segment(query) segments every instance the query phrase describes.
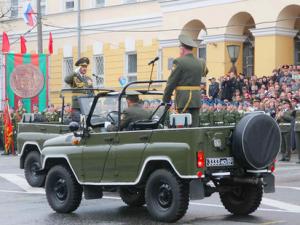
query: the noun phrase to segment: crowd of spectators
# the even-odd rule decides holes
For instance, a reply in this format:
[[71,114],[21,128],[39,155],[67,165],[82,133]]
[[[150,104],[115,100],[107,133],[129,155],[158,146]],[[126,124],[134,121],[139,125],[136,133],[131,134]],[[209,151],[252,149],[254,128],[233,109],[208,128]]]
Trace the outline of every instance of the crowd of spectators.
[[218,81],[214,78],[209,79],[210,82],[208,92],[206,92],[205,88],[202,88],[202,101],[207,104],[213,106],[220,102],[225,105],[231,104],[237,107],[239,111],[249,111],[258,110],[268,112],[272,114],[275,118],[275,113],[280,112],[280,102],[284,100],[290,102],[292,108],[295,108],[300,102],[300,66],[290,65],[283,65],[282,67],[273,70],[272,74],[260,77],[254,76],[246,76],[241,73],[237,75],[232,72],[224,76],[220,77]]

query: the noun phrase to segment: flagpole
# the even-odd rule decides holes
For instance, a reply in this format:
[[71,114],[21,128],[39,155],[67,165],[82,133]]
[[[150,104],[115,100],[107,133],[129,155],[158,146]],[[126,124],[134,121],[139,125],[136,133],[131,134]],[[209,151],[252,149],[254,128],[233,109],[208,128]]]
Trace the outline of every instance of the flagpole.
[[41,13],[41,0],[37,0],[37,31],[38,47],[38,54],[43,53],[43,45],[42,34],[42,30]]
[[80,0],[78,0],[78,4],[77,19],[77,41],[78,49],[77,56],[79,60],[81,57],[81,7]]

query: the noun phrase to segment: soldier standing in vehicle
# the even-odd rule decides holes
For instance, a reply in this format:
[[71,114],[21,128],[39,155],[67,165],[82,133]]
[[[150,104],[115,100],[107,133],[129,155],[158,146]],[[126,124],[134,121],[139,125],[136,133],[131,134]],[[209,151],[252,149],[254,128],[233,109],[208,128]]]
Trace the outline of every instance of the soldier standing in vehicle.
[[[90,62],[88,58],[87,57],[83,57],[78,60],[75,64],[78,68],[71,74],[65,77],[65,82],[72,88],[78,88],[79,90],[73,91],[73,93],[79,93],[84,94],[93,95],[93,91],[86,91],[82,90],[79,89],[85,88],[93,88],[93,83],[92,79],[88,76],[87,75],[87,68]],[[78,95],[76,96],[72,96],[72,113],[71,118],[72,116],[72,121],[80,122],[80,107],[78,101]]]
[[172,72],[168,80],[167,85],[165,89],[163,98],[163,102],[168,103],[171,101],[171,97],[174,90],[175,90],[176,94],[175,102],[178,113],[190,113],[192,116],[192,127],[196,127],[199,126],[199,111],[201,104],[200,99],[201,95],[200,90],[201,78],[207,74],[208,70],[205,63],[203,59],[198,59],[193,56],[193,48],[197,47],[197,44],[193,41],[191,37],[182,34],[179,36],[180,46],[180,58],[175,59],[173,63],[173,67]]
[[277,113],[276,118],[279,125],[281,131],[282,139],[281,149],[282,157],[279,161],[290,161],[291,153],[291,134],[290,130],[291,128],[291,124],[290,124],[293,119],[292,115],[291,104],[289,100],[288,99],[284,99],[281,103],[282,103],[280,111]]
[[92,88],[93,86],[93,82],[91,78],[87,76],[87,68],[90,62],[88,58],[86,57],[82,57],[84,58],[80,58],[75,64],[78,68],[71,74],[65,77],[65,82],[72,88]]

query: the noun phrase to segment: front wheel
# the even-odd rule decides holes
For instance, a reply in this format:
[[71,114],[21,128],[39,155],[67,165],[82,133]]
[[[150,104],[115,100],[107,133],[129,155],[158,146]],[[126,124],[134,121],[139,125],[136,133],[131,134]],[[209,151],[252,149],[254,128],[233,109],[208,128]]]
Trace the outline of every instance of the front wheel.
[[189,202],[189,189],[188,184],[179,178],[171,172],[165,169],[159,169],[151,174],[147,182],[146,187],[145,196],[146,200],[147,208],[151,216],[155,219],[162,222],[174,222],[178,220],[184,216],[188,208]]
[[37,174],[36,171],[37,171],[41,168],[40,155],[38,152],[34,151],[32,151],[26,156],[24,164],[24,171],[25,177],[29,185],[33,187],[41,187],[44,185],[45,179],[45,175],[43,174]]
[[79,185],[74,176],[69,169],[61,165],[57,165],[50,169],[49,173],[48,173],[45,186],[47,199],[49,204],[53,210],[59,213],[69,213],[76,210],[79,206],[81,202],[82,196],[82,187]]
[[230,191],[222,192],[220,194],[220,198],[225,208],[231,213],[237,215],[248,215],[255,211],[259,206],[261,202],[263,193],[263,189],[262,185],[254,185],[246,184],[248,185],[242,184],[239,184],[232,186]]

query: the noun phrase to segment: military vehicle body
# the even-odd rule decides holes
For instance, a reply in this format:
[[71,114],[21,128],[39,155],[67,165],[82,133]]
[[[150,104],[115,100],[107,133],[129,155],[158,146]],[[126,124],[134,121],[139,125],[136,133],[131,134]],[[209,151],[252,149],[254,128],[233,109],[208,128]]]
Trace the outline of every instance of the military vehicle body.
[[[78,89],[62,89],[60,96],[62,100],[62,113],[58,116],[60,116],[60,121],[54,122],[47,122],[35,121],[33,114],[29,115],[29,120],[24,119],[18,124],[17,137],[17,150],[20,157],[20,168],[24,170],[25,177],[30,186],[36,187],[40,187],[44,185],[45,180],[45,176],[41,174],[39,175],[35,172],[40,169],[41,166],[40,157],[44,142],[49,139],[56,137],[69,132],[69,122],[64,118],[65,96],[66,95],[71,92],[78,91]],[[80,109],[82,115],[86,115],[90,112],[90,107],[94,98],[93,96],[88,96],[84,95],[82,96],[78,96],[78,100]],[[97,92],[108,91],[104,89],[88,89],[81,89],[81,91],[93,91]]]
[[[264,192],[274,192],[274,160],[280,149],[281,138],[279,128],[276,122],[270,116],[255,113],[245,116],[235,127],[231,126],[191,128],[168,128],[164,123],[168,106],[162,103],[159,107],[165,107],[164,113],[159,118],[133,122],[130,130],[109,132],[104,127],[105,123],[113,121],[118,128],[121,115],[121,100],[124,96],[127,88],[133,84],[148,83],[140,81],[127,85],[119,95],[118,112],[108,112],[105,122],[99,121],[93,116],[95,110],[102,107],[97,103],[104,95],[96,95],[84,128],[80,128],[74,123],[70,125],[70,133],[48,140],[44,144],[42,154],[42,168],[38,174],[46,174],[45,188],[48,202],[54,211],[61,213],[68,213],[78,209],[84,192],[85,199],[93,199],[102,198],[104,189],[108,187],[117,187],[122,199],[127,205],[136,207],[146,205],[151,216],[156,220],[166,222],[174,222],[181,218],[186,212],[190,199],[203,199],[218,191],[225,208],[230,212],[237,215],[247,215],[255,211],[259,206]],[[137,91],[143,95],[151,94],[151,91]]]

